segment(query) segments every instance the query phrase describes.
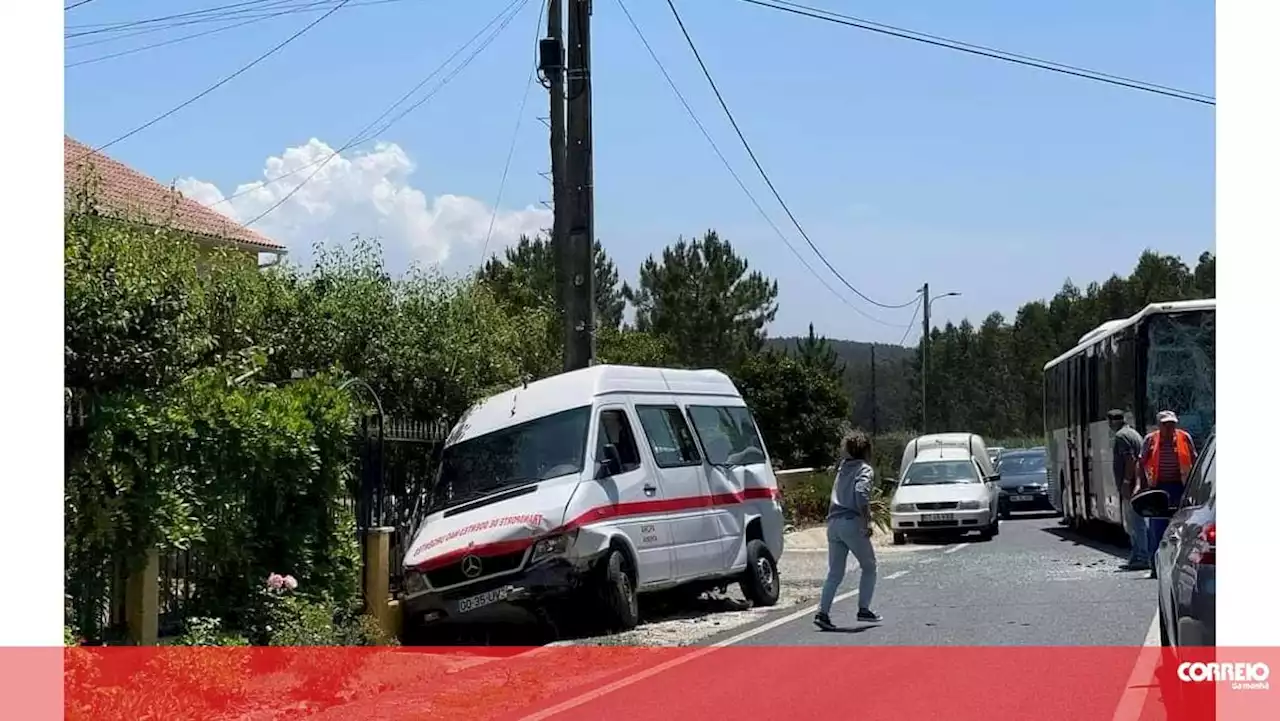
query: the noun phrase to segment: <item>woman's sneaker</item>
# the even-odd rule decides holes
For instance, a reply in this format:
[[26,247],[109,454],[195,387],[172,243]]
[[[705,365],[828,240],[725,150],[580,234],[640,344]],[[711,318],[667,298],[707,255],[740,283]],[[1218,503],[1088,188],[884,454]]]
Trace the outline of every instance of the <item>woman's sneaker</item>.
[[857,620],[860,622],[877,623],[883,621],[882,616],[868,609],[864,608],[858,611],[857,616]]
[[815,626],[824,631],[830,631],[835,629],[836,627],[832,622],[827,614],[823,613],[817,613],[813,620]]

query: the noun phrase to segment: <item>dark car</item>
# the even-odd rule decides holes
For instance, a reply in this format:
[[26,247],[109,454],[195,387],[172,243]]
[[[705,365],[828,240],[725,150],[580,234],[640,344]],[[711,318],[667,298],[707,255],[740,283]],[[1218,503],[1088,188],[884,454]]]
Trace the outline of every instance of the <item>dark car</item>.
[[1046,511],[1053,510],[1048,491],[1047,454],[1044,448],[1006,450],[1002,453],[997,469],[1000,475],[1000,485],[999,508],[1001,516],[1007,518],[1015,511]]
[[1170,509],[1167,495],[1154,491],[1143,494],[1152,502],[1142,503],[1135,495],[1134,508],[1142,516],[1169,518],[1169,524],[1154,554],[1154,563],[1157,574],[1159,623],[1162,643],[1166,646],[1211,647],[1216,643],[1216,443],[1212,434],[1190,473],[1183,496],[1177,506]]

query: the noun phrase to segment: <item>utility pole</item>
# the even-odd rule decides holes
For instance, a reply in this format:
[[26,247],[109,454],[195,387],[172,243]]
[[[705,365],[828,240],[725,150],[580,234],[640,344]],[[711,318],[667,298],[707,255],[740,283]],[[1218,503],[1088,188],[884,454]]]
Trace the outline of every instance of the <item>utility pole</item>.
[[563,37],[564,20],[561,0],[549,0],[547,15],[547,37],[540,42],[540,67],[549,91],[550,103],[549,117],[553,223],[551,242],[556,272],[557,305],[566,343],[564,356],[565,368],[570,370],[568,344],[571,325],[567,312],[570,305],[569,292],[572,276],[567,230],[570,205],[566,198],[566,124],[565,51]]
[[921,290],[923,307],[923,332],[921,338],[921,433],[927,433],[927,422],[928,354],[930,338],[930,308],[929,285],[926,281]]
[[567,114],[566,183],[568,255],[566,266],[570,271],[566,300],[566,337],[565,370],[574,370],[590,366],[594,359],[594,225],[590,53],[590,30],[591,0],[568,0],[567,39]]
[[871,414],[872,436],[874,438],[878,436],[879,427],[878,422],[878,407],[876,373],[876,348],[874,342],[870,349],[870,373],[871,395]]

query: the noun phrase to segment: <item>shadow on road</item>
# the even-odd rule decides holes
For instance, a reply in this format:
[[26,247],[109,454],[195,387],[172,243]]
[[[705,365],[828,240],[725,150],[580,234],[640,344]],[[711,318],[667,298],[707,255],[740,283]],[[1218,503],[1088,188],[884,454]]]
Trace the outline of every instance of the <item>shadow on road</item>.
[[1043,528],[1045,532],[1058,537],[1060,541],[1071,543],[1078,546],[1084,546],[1123,559],[1128,558],[1128,548],[1127,539],[1113,530],[1104,528],[1089,528],[1082,531],[1073,530],[1065,526]]
[[1059,517],[1059,514],[1055,511],[1042,511],[1020,512],[1015,511],[1011,516],[1003,519],[1004,522],[1015,521],[1047,520]]
[[818,632],[822,633],[853,634],[862,633],[878,627],[874,625],[860,625],[862,626],[848,627],[836,627],[828,629],[823,629]]
[[[421,646],[539,646],[560,641],[573,641],[599,637],[605,632],[594,625],[591,615],[568,612],[553,613],[545,608],[535,612],[511,610],[498,616],[466,623],[444,624],[420,631],[405,641],[406,645]],[[640,624],[666,621],[694,619],[714,614],[746,610],[751,606],[745,601],[709,593],[692,596],[687,592],[645,594],[640,599]]]

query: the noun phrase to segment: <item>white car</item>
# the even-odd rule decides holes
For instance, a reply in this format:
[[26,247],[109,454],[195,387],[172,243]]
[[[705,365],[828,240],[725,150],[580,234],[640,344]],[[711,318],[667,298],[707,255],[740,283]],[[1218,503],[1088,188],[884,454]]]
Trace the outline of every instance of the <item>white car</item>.
[[892,498],[890,512],[894,543],[900,545],[906,543],[908,536],[918,536],[932,533],[979,532],[983,540],[989,540],[999,533],[998,497],[998,474],[988,472],[984,466],[966,448],[935,447],[920,451],[905,470]]

